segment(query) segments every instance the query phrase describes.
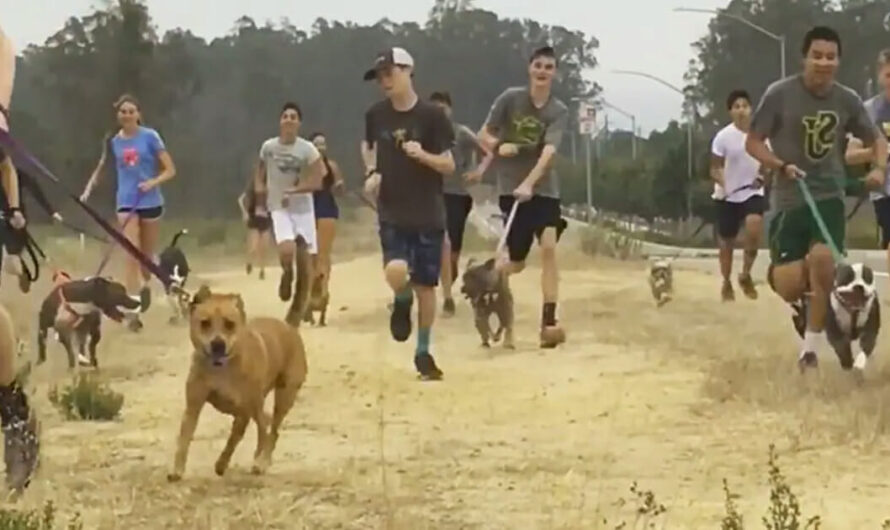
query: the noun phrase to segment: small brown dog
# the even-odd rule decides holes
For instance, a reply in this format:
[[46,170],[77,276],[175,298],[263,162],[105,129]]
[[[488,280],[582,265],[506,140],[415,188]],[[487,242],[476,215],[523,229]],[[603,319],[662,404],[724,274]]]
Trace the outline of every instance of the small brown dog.
[[[237,294],[215,294],[204,285],[193,298],[190,309],[190,335],[195,349],[186,385],[186,407],[181,423],[173,469],[167,480],[176,481],[181,478],[185,468],[188,450],[203,405],[206,401],[219,411],[235,417],[227,443],[215,464],[215,472],[221,476],[225,473],[235,448],[242,438],[251,419],[257,424],[258,438],[252,473],[261,475],[268,467],[278,438],[280,425],[293,404],[297,394],[306,379],[307,367],[304,345],[297,329],[277,319],[260,317],[247,320],[242,299]],[[264,409],[265,397],[274,389],[274,412],[271,419]]]
[[649,275],[648,280],[653,297],[658,307],[662,306],[671,300],[673,296],[673,288],[672,267],[671,260],[667,259],[657,259],[650,262]]
[[[483,347],[490,347],[490,340],[499,341],[503,332],[504,335],[503,346],[508,349],[514,349],[513,329],[514,315],[514,301],[505,274],[496,270],[494,258],[478,264],[472,257],[468,262],[462,280],[461,292],[469,299],[474,310],[476,328],[480,335]],[[493,313],[498,316],[499,322],[499,328],[493,334],[490,325],[490,317]]]
[[303,321],[315,326],[314,312],[320,312],[318,325],[322,327],[326,326],[326,313],[330,298],[327,279],[324,274],[317,274],[313,282],[308,303]]

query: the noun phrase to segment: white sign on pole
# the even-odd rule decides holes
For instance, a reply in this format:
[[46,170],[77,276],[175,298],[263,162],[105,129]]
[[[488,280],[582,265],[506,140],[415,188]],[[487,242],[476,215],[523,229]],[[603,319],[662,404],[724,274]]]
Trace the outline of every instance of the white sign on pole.
[[579,133],[583,135],[594,135],[596,128],[596,110],[594,106],[583,101],[579,106],[579,113],[578,117],[579,129]]

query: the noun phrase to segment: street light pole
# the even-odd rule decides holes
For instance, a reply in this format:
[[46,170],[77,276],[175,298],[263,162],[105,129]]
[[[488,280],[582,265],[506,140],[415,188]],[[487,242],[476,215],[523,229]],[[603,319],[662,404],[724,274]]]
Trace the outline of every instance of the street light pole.
[[753,29],[779,42],[781,55],[780,60],[781,77],[786,78],[786,58],[785,49],[786,41],[785,36],[776,34],[738,15],[728,12],[724,9],[715,9],[687,8],[679,7],[672,10],[676,12],[685,12],[708,13],[733,19],[748,26]]
[[[692,112],[687,123],[687,184],[686,203],[688,219],[691,223],[692,217],[692,193],[693,171],[693,130],[695,118],[695,112]],[[672,90],[686,97],[686,93],[678,87],[660,78],[644,72],[624,70],[613,70],[613,73],[643,77],[655,81]]]

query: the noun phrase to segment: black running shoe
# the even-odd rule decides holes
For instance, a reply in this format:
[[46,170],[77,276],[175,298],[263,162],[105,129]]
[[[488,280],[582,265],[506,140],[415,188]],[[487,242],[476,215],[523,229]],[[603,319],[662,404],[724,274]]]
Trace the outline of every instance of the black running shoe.
[[397,342],[405,342],[410,336],[412,331],[411,310],[413,303],[413,296],[403,299],[395,299],[392,309],[390,321],[390,328],[392,336]]
[[809,368],[818,368],[818,358],[815,352],[804,352],[800,357],[798,363],[799,368],[802,374]]
[[433,357],[428,353],[422,353],[416,355],[414,359],[415,366],[419,374],[420,379],[428,381],[435,380],[441,380],[443,376],[443,372],[437,367]]
[[290,300],[292,294],[293,274],[293,269],[285,269],[282,274],[279,286],[279,296],[282,301],[286,301]]

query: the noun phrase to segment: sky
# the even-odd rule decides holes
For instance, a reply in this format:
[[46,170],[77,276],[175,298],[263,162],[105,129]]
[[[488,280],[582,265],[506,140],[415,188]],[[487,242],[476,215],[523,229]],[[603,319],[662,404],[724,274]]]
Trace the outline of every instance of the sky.
[[[680,115],[682,96],[649,79],[611,73],[616,69],[641,71],[659,77],[676,86],[683,86],[683,76],[694,53],[691,43],[707,33],[710,14],[672,12],[674,7],[686,7],[712,9],[726,7],[729,0],[475,0],[475,6],[509,18],[530,18],[549,25],[561,25],[596,37],[601,43],[596,55],[600,65],[587,76],[604,87],[603,96],[607,102],[635,116],[637,125],[645,136],[653,129],[660,129]],[[237,18],[245,14],[260,23],[287,17],[296,27],[308,29],[317,17],[367,24],[374,23],[386,14],[393,21],[424,21],[433,2],[429,0],[377,0],[370,2],[355,0],[327,0],[320,2],[288,0],[147,0],[147,5],[160,32],[176,27],[188,28],[197,35],[210,39],[228,32]],[[40,44],[63,25],[68,17],[88,14],[98,3],[94,0],[0,0],[0,24],[19,50],[32,43]],[[608,111],[611,128],[630,129],[630,118],[614,111]]]

